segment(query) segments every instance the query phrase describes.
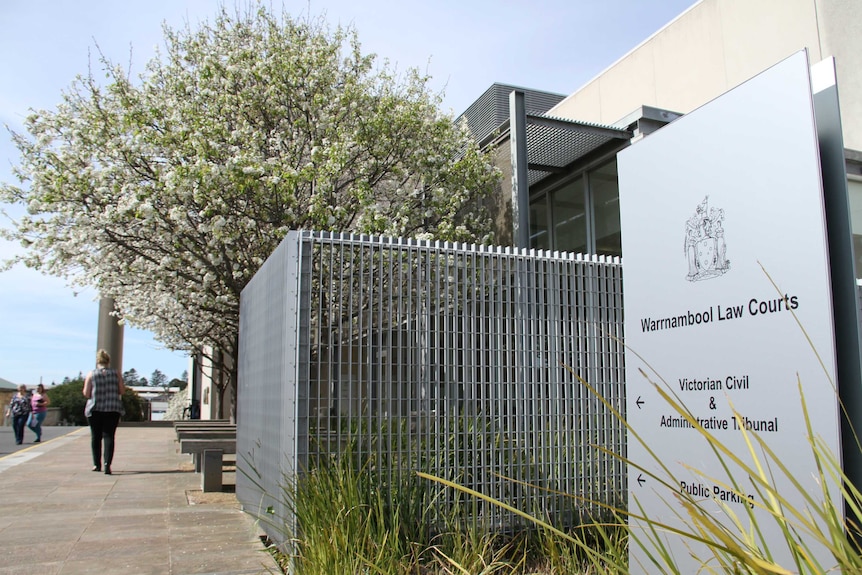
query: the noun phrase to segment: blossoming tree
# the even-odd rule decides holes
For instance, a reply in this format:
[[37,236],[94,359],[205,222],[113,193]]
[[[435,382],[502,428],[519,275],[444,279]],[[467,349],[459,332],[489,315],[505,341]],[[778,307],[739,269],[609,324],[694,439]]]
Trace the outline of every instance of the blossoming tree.
[[150,331],[170,349],[212,354],[228,374],[218,392],[235,383],[240,292],[289,229],[333,230],[462,241],[489,241],[491,222],[482,209],[482,200],[498,183],[499,173],[460,127],[439,111],[439,98],[427,86],[428,78],[411,69],[402,74],[362,53],[355,29],[330,27],[321,19],[297,20],[263,10],[232,14],[224,10],[194,30],[165,28],[165,46],[137,80],[103,56],[99,61],[105,77],[78,76],[55,110],[33,111],[26,121],[26,133],[12,133],[21,158],[15,172],[19,182],[0,185],[0,201],[26,206],[26,213],[1,233],[29,248],[16,260],[79,285],[92,285],[116,302],[118,315],[130,324]]

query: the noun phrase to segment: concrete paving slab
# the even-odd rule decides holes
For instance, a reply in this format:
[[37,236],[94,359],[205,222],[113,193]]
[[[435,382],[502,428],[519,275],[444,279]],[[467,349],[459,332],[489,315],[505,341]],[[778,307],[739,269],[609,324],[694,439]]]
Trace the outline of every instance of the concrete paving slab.
[[[0,566],[0,575],[33,575],[33,571],[31,565],[27,564],[21,564],[23,565]],[[40,563],[39,568],[39,575],[59,575],[60,571],[64,566],[64,562],[56,562],[52,563]]]
[[3,565],[24,565],[32,562],[33,557],[39,557],[39,562],[57,563],[66,559],[74,546],[74,544],[69,542],[58,544],[48,544],[42,540],[31,540],[25,542],[17,542],[14,544],[4,541],[4,548],[0,554],[0,563]]
[[64,575],[71,572],[77,575],[104,575],[108,573],[114,574],[157,575],[177,572],[171,570],[170,560],[166,558],[150,557],[144,562],[138,557],[127,558],[118,552],[115,556],[101,559],[98,563],[90,559],[84,560],[72,560],[66,561],[57,575]]
[[[62,428],[63,433],[45,432],[42,444],[0,447],[0,483],[0,563],[0,575],[38,574],[43,575],[150,575],[233,575],[280,574],[279,568],[260,543],[263,532],[252,517],[242,512],[232,494],[226,493],[214,503],[195,504],[201,480],[189,467],[186,455],[179,454],[172,427],[121,427],[117,434],[117,447],[112,476],[91,472],[89,430],[84,428]],[[0,444],[8,439],[0,433]],[[232,486],[226,478],[226,491]]]

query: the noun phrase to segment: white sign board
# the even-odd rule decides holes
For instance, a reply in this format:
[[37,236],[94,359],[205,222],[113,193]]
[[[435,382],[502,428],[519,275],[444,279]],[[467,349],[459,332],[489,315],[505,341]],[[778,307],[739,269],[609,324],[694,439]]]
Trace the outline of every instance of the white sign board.
[[[624,272],[627,420],[655,457],[629,433],[629,511],[693,533],[678,496],[687,493],[730,526],[733,515],[748,529],[750,510],[775,556],[791,569],[779,526],[762,507],[769,503],[734,465],[730,467],[740,486],[736,489],[702,435],[664,401],[641,371],[679,399],[698,422],[748,464],[754,462],[732,410],[739,412],[743,425],[763,438],[794,477],[817,499],[821,499],[797,386],[800,380],[815,432],[836,455],[840,454],[831,294],[818,149],[806,52],[801,52],[629,147],[618,155]],[[711,554],[686,538],[659,531],[682,573],[693,573]],[[644,549],[630,540],[631,573],[658,573]],[[802,496],[785,475],[773,468],[775,486],[800,509],[807,507]],[[632,533],[644,540],[643,522],[631,520]],[[829,553],[811,543],[827,566]],[[652,474],[670,483],[666,488]]]

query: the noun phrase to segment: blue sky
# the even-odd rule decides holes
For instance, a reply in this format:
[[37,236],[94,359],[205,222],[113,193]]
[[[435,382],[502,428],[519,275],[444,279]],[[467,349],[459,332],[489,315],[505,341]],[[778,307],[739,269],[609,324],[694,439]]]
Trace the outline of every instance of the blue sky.
[[[280,5],[293,16],[324,16],[330,24],[353,24],[366,53],[374,53],[402,69],[416,67],[432,76],[431,88],[445,92],[444,108],[456,114],[462,112],[495,81],[569,95],[696,2],[692,0],[440,0],[436,1],[392,0],[283,0]],[[221,3],[209,0],[79,0],[71,3],[52,0],[1,0],[0,5],[0,123],[18,132],[29,109],[54,109],[77,74],[86,74],[91,58],[99,50],[116,63],[129,64],[135,77],[162,43],[162,22],[176,28],[213,18]],[[18,383],[58,382],[91,369],[95,356],[98,309],[97,294],[91,290],[76,294],[64,281],[19,266],[0,274],[0,377]],[[164,349],[148,332],[125,328],[123,369],[134,368],[147,379],[156,368],[172,379],[188,368],[185,355]],[[11,169],[19,160],[6,128],[0,132],[0,181],[12,182]],[[5,260],[20,248],[0,240],[0,260]],[[19,209],[1,206],[14,216]],[[8,221],[0,216],[0,226],[9,227]]]

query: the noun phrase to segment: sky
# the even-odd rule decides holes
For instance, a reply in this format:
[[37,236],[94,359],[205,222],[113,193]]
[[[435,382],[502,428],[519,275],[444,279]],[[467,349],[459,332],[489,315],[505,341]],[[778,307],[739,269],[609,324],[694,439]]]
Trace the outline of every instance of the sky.
[[[400,69],[417,68],[431,76],[430,88],[443,93],[443,110],[458,115],[495,82],[569,95],[694,4],[695,0],[408,0],[285,0],[266,4],[295,18],[322,16],[330,25],[354,26],[365,53],[373,53]],[[175,29],[213,19],[221,5],[245,7],[248,2],[220,2],[213,0],[0,0],[0,182],[14,182],[11,168],[20,162],[8,130],[20,132],[29,109],[54,109],[77,75],[86,75],[91,63],[96,71],[98,52],[130,68],[136,78],[163,43],[163,23]],[[0,274],[0,378],[29,385],[58,383],[91,370],[95,360],[99,297],[93,289],[77,293],[62,280],[18,265]],[[122,370],[134,369],[148,379],[157,368],[169,378],[180,377],[189,366],[186,355],[165,349],[150,333],[125,326]],[[0,262],[20,252],[19,246],[0,240]],[[13,218],[22,212],[18,206],[0,205]],[[10,220],[0,214],[0,226],[10,228]]]

